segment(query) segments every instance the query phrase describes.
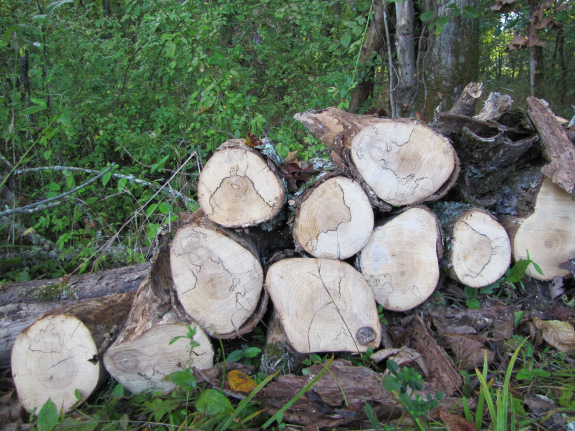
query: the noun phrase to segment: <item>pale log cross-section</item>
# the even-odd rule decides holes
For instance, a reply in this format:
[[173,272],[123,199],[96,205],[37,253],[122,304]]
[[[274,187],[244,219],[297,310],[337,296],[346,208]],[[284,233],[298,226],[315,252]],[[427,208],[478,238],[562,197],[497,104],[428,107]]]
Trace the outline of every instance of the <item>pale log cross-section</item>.
[[241,326],[255,311],[263,288],[263,272],[259,260],[252,252],[221,232],[198,226],[186,226],[178,230],[172,243],[170,259],[173,279],[179,300],[188,314],[212,335],[237,332]]
[[274,171],[269,166],[265,160],[254,150],[249,147],[232,142],[231,144],[223,144],[219,149],[208,161],[201,172],[198,185],[198,198],[201,208],[212,221],[226,227],[239,227],[252,226],[266,221],[276,216],[284,204],[285,196],[285,187]]
[[363,276],[349,264],[338,260],[311,258],[293,258],[279,261],[269,268],[266,278],[266,286],[286,334],[293,348],[301,353],[336,351],[364,352],[370,347],[375,348],[379,346],[381,338],[381,331],[376,305],[373,294]]
[[409,310],[423,303],[434,291],[439,280],[439,272],[438,250],[440,250],[441,234],[437,219],[429,210],[417,207],[406,210],[383,225],[376,228],[367,244],[361,251],[360,260],[361,270],[373,291],[377,302],[386,309],[396,311],[404,311]]
[[558,265],[575,257],[575,198],[545,177],[537,195],[534,212],[521,223],[512,239],[513,255],[515,260],[526,259],[528,251],[530,259],[536,263],[541,268],[543,275],[539,274],[530,264],[526,273],[532,277],[541,280],[552,280],[555,276],[564,277],[569,274],[569,270],[561,269]]
[[355,180],[340,176],[330,178],[306,194],[301,205],[296,211],[296,216],[294,226],[294,237],[297,244],[308,253],[315,257],[335,259],[346,259],[357,253],[367,243],[374,224],[374,216],[369,200],[360,185]]
[[363,178],[380,199],[394,206],[401,206],[424,202],[444,185],[451,176],[457,164],[455,152],[448,139],[440,135],[430,128],[414,121],[382,120],[378,123],[364,128],[353,138],[351,145],[351,154],[353,162]]

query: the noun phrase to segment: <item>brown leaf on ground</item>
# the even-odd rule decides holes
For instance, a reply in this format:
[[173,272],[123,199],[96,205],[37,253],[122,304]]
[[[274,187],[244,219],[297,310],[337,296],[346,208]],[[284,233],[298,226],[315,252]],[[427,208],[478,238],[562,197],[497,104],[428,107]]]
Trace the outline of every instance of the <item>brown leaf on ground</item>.
[[447,340],[452,351],[460,362],[459,369],[466,370],[473,370],[484,362],[485,354],[487,354],[488,362],[492,362],[494,359],[494,353],[491,351],[485,348],[483,342],[473,335],[468,335],[446,334]]
[[285,157],[285,162],[286,164],[291,163],[298,163],[298,156],[297,158],[298,151],[291,151],[293,152],[288,152],[288,154],[286,158]]
[[535,328],[541,331],[544,340],[561,352],[568,353],[575,350],[575,330],[571,324],[567,322],[555,320],[544,321],[534,316],[533,321]]
[[245,394],[249,394],[258,386],[255,380],[251,378],[246,374],[238,370],[231,370],[228,374],[227,379],[231,389],[237,392],[241,392]]
[[370,360],[375,363],[379,363],[385,359],[393,360],[399,366],[408,366],[415,362],[419,367],[424,377],[428,376],[429,372],[420,353],[413,349],[406,347],[400,348],[391,348],[378,350],[370,356]]
[[525,397],[525,402],[531,411],[536,415],[547,430],[554,431],[559,431],[567,429],[567,424],[559,412],[550,413],[557,409],[557,405],[547,398],[541,395],[537,395],[527,394]]
[[449,431],[477,431],[477,428],[471,423],[460,416],[454,415],[446,411],[441,410],[440,415],[441,419],[448,430]]

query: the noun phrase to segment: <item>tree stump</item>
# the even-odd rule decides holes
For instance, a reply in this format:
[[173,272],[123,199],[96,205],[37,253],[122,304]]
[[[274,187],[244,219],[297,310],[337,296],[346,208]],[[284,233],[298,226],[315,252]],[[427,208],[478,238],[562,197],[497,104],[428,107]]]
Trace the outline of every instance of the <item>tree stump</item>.
[[243,140],[234,139],[222,144],[217,151],[208,161],[201,172],[198,185],[198,198],[201,208],[212,221],[226,227],[244,227],[256,225],[272,218],[277,215],[285,202],[285,187],[274,170],[273,164],[269,163],[255,150],[243,144]]
[[364,352],[370,347],[375,348],[379,346],[381,337],[381,330],[374,297],[367,283],[361,274],[348,264],[337,260],[310,258],[294,258],[282,260],[270,266],[266,278],[265,287],[269,293],[282,325],[293,348],[301,353],[332,351],[341,351]]
[[[213,366],[213,348],[206,334],[195,322],[186,322],[178,317],[177,304],[172,303],[174,296],[168,249],[166,245],[162,245],[153,259],[149,274],[138,290],[128,317],[121,333],[104,355],[104,364],[109,373],[128,390],[134,393],[159,391],[166,392],[174,389],[176,385],[165,378],[170,374],[188,368],[206,369]],[[191,350],[190,339],[186,338],[188,331],[187,325],[197,328],[194,340],[200,345]],[[175,337],[181,337],[177,341],[170,343]]]
[[[255,246],[234,232],[225,230],[209,221],[200,210],[193,214],[190,224],[179,229],[171,244],[170,261],[174,284],[179,299],[186,312],[212,336],[222,338],[238,336],[253,328],[265,310],[265,305],[258,308],[262,291],[264,277]],[[250,327],[242,327],[256,312],[256,308],[260,314]]]
[[414,207],[406,210],[375,229],[367,244],[362,250],[360,256],[360,265],[362,273],[373,291],[376,301],[386,309],[396,311],[404,311],[409,310],[423,303],[434,291],[439,280],[439,258],[442,254],[441,235],[439,224],[435,216],[426,207]]
[[[47,313],[19,334],[15,341],[12,353],[12,374],[20,401],[26,410],[40,409],[50,397],[58,409],[66,413],[79,403],[85,401],[101,384],[105,375],[101,362],[102,356],[109,344],[111,336],[127,317],[135,292],[128,292],[104,297],[91,301],[60,308]],[[80,400],[76,399],[75,390],[82,396]]]
[[367,242],[373,228],[374,220],[373,211],[369,201],[360,185],[352,179],[341,176],[335,176],[318,183],[302,197],[301,201],[296,202],[296,208],[294,226],[294,238],[297,245],[311,255],[318,258],[345,259],[357,253]]
[[436,203],[432,208],[442,225],[447,253],[442,265],[450,277],[469,287],[480,288],[493,283],[500,279],[508,269],[511,259],[511,247],[508,235],[504,227],[488,212],[465,204],[449,202]]

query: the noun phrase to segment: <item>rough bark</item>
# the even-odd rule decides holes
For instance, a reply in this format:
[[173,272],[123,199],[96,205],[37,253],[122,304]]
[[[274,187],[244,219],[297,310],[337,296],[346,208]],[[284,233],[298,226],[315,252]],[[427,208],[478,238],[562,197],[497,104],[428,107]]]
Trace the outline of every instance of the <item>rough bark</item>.
[[414,308],[422,303],[434,292],[439,280],[439,258],[442,254],[441,234],[438,222],[435,216],[425,207],[415,207],[406,210],[400,214],[386,221],[380,226],[375,229],[368,243],[362,250],[360,256],[360,263],[361,271],[374,293],[376,301],[386,309],[396,311],[405,311]]
[[134,292],[127,292],[57,309],[45,314],[32,325],[21,332],[15,341],[11,357],[12,373],[21,403],[28,411],[39,410],[49,398],[55,403],[59,411],[66,413],[79,402],[74,394],[77,390],[81,396],[80,402],[85,401],[101,384],[105,375],[101,359],[110,342],[111,338],[127,317],[134,296]]
[[294,239],[298,247],[315,257],[334,259],[346,259],[357,253],[367,242],[373,228],[374,220],[373,212],[368,198],[359,184],[351,179],[341,175],[329,177],[318,183],[295,203]]
[[201,208],[212,221],[226,227],[244,227],[256,225],[271,219],[278,214],[285,202],[285,188],[277,173],[273,164],[268,162],[255,150],[243,144],[243,140],[236,139],[228,141],[220,146],[218,150],[208,161],[201,172],[198,185],[198,198]]
[[377,311],[373,294],[363,276],[347,263],[335,260],[311,258],[307,259],[294,258],[281,260],[270,267],[266,277],[265,287],[269,294],[291,345],[300,353],[335,351],[365,352],[369,347],[375,348],[380,345],[381,331]]
[[[213,349],[207,336],[197,324],[183,320],[175,302],[175,296],[170,268],[168,247],[164,245],[158,251],[154,259],[148,276],[139,288],[124,326],[121,333],[104,355],[104,364],[109,373],[128,390],[135,393],[142,392],[169,391],[177,386],[166,378],[169,374],[188,368],[194,367],[201,369],[213,367]],[[188,329],[186,325],[197,328],[194,340],[199,346],[191,349],[190,340],[186,336]],[[176,342],[170,342],[174,337],[180,337]]]
[[417,79],[413,32],[414,30],[414,8],[412,0],[404,0],[395,3],[396,17],[396,33],[395,42],[397,57],[397,75],[398,79],[396,91],[396,101],[399,109],[397,113],[399,117],[410,117],[414,115],[413,103],[418,80]]
[[529,115],[541,137],[546,149],[545,154],[550,163],[542,168],[543,174],[550,178],[557,185],[572,195],[575,195],[575,147],[568,137],[565,131],[553,114],[546,101],[532,97],[527,99]]
[[452,202],[442,202],[433,205],[432,209],[437,216],[442,226],[447,252],[442,264],[449,276],[467,286],[477,288],[489,285],[500,279],[505,273],[509,266],[511,259],[511,247],[509,238],[503,226],[490,214],[486,211],[469,205]]
[[498,119],[511,109],[513,102],[511,96],[507,95],[502,95],[496,92],[490,93],[490,94],[481,111],[478,115],[473,117],[474,119],[482,121],[490,121]]
[[43,314],[51,310],[75,303],[119,293],[136,291],[138,287],[145,277],[150,263],[144,263],[136,265],[108,270],[81,276],[73,276],[66,280],[59,279],[41,280],[10,284],[6,285],[0,295],[0,367],[8,366],[10,361],[10,354],[15,339],[21,331],[32,324]]
[[483,88],[483,83],[471,82],[465,88],[462,92],[458,99],[448,113],[469,116],[473,115],[477,101],[481,96]]
[[183,307],[190,317],[201,325],[212,337],[231,338],[250,331],[257,323],[265,310],[267,299],[266,295],[261,296],[263,284],[263,272],[256,247],[245,238],[241,238],[237,233],[223,229],[210,221],[200,210],[193,214],[189,224],[179,229],[172,243],[170,254],[171,269],[177,295]]

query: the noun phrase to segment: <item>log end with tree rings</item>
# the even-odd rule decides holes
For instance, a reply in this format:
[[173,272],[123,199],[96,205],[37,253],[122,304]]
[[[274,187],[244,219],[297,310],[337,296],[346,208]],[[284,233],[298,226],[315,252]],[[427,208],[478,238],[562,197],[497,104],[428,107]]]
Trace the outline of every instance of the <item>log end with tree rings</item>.
[[296,215],[294,225],[294,238],[298,246],[313,256],[318,258],[345,259],[355,254],[367,243],[374,225],[374,215],[369,201],[360,185],[355,181],[345,177],[340,176],[330,178],[312,189],[305,195],[301,204],[296,210]]
[[381,338],[381,332],[378,314],[373,294],[363,276],[349,264],[338,260],[309,258],[292,258],[282,260],[274,264],[269,268],[266,278],[266,288],[269,293],[284,330],[293,348],[301,353],[337,351],[365,352],[369,347],[378,348]]
[[512,238],[513,255],[515,260],[526,259],[529,252],[529,258],[541,268],[543,275],[536,271],[531,264],[525,272],[532,277],[541,280],[552,280],[555,276],[564,277],[571,273],[567,270],[559,268],[560,264],[575,257],[575,198],[546,178],[544,179],[536,199],[534,213],[521,222]]
[[[75,316],[64,314],[45,317],[38,320],[32,325],[20,333],[15,342],[12,352],[12,374],[19,398],[24,408],[29,411],[40,409],[50,397],[58,411],[68,412],[81,401],[86,400],[98,387],[103,376],[101,362],[98,357],[98,350],[90,329]],[[82,396],[79,401],[76,396],[76,391]]]
[[394,206],[403,206],[423,202],[439,190],[449,180],[457,165],[457,156],[448,139],[439,134],[429,127],[414,121],[404,120],[382,120],[378,123],[364,128],[354,137],[351,146],[351,156],[354,164],[365,181],[380,199]]
[[448,268],[452,277],[466,286],[477,288],[486,286],[495,282],[501,278],[508,269],[511,259],[511,247],[509,237],[503,226],[491,215],[480,209],[472,209],[467,211],[457,219],[453,226],[453,231],[450,236],[450,243],[448,257]]
[[266,221],[276,216],[284,204],[285,198],[285,187],[274,171],[270,168],[265,160],[254,150],[244,145],[223,145],[208,161],[200,174],[198,186],[198,198],[201,208],[212,221],[226,227],[241,227],[252,226]]
[[234,333],[252,316],[258,304],[263,286],[263,271],[258,259],[252,252],[221,232],[216,230],[190,225],[180,229],[173,240],[170,252],[170,261],[175,288],[179,299],[186,312],[211,335]]
[[[212,367],[214,354],[210,340],[203,330],[194,324],[190,324],[191,328],[196,326],[196,332],[193,340],[200,345],[191,349],[190,344],[190,339],[186,337],[188,330],[187,325],[182,322],[156,325],[135,339],[111,346],[104,356],[104,365],[110,374],[127,389],[133,393],[162,391],[167,392],[175,388],[176,384],[166,379],[169,374],[194,367],[200,369],[207,369]],[[181,337],[172,343],[170,341],[177,337]]]
[[376,301],[386,309],[394,311],[404,311],[412,309],[424,302],[434,291],[439,280],[438,244],[441,236],[437,219],[430,211],[423,208],[415,207],[407,210],[396,216],[383,225],[376,228],[367,244],[361,251],[360,260],[361,270],[374,293]]

